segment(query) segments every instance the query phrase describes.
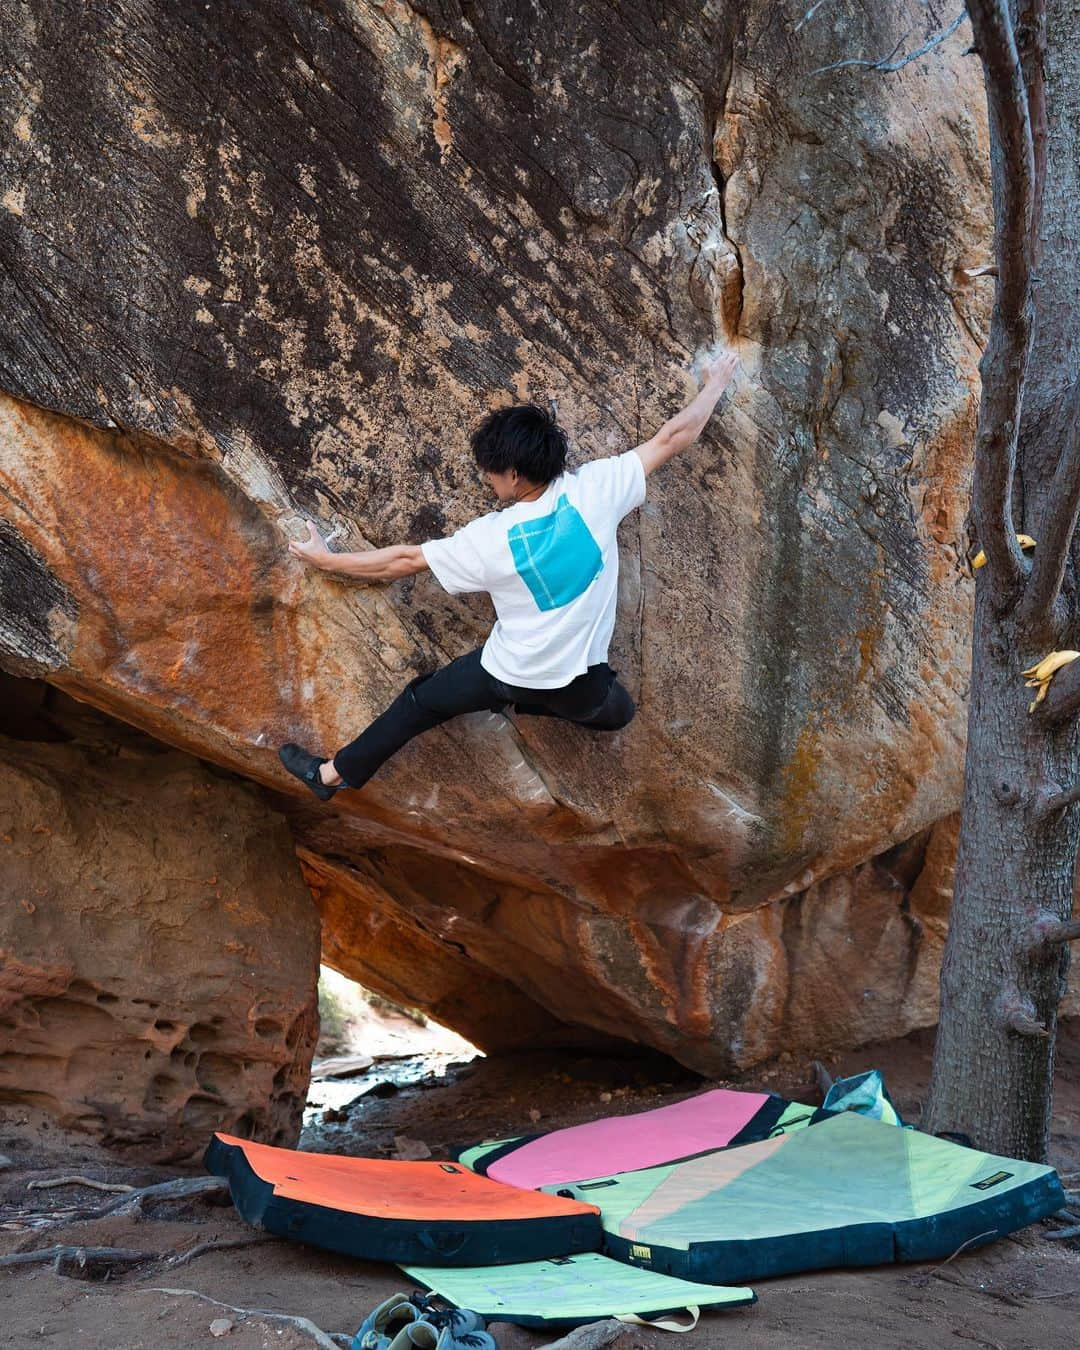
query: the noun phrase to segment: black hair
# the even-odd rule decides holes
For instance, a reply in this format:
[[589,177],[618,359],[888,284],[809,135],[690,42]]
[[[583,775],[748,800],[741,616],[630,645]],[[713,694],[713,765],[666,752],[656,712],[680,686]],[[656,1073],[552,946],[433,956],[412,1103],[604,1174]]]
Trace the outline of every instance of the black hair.
[[529,483],[546,484],[564,471],[568,450],[566,434],[553,417],[540,406],[529,403],[497,409],[487,414],[471,434],[470,443],[476,461],[482,471],[500,473],[513,469]]

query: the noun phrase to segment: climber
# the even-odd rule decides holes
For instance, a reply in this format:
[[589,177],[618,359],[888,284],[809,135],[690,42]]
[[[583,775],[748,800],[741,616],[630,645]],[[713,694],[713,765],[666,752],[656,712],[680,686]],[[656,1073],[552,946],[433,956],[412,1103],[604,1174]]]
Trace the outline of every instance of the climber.
[[324,801],[344,787],[359,788],[409,739],[459,714],[484,710],[561,718],[595,730],[617,730],[632,720],[636,705],[606,660],[615,620],[618,562],[616,531],[622,518],[645,501],[646,477],[697,439],[739,364],[735,353],[725,352],[706,367],[700,393],[649,440],[624,453],[587,462],[575,472],[566,472],[567,437],[553,417],[533,403],[491,411],[471,434],[471,447],[478,466],[503,508],[481,516],[446,538],[350,553],[332,553],[311,522],[307,540],[289,543],[289,552],[320,569],[366,580],[395,580],[429,569],[448,593],[489,592],[498,619],[484,645],[429,675],[417,676],[357,738],[326,759],[290,742],[278,751],[284,766]]

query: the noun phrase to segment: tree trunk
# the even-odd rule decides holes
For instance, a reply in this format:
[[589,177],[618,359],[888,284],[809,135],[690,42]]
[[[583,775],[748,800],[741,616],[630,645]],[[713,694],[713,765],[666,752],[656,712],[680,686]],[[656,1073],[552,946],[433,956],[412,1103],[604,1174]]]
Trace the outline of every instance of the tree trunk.
[[[1072,914],[1074,869],[1080,834],[1080,805],[1053,799],[1075,788],[1080,772],[1080,740],[1075,717],[1080,704],[1080,660],[1056,675],[1046,701],[1031,715],[1021,672],[1054,649],[1080,649],[1075,566],[1069,570],[1053,619],[1039,613],[1033,599],[1047,579],[1030,572],[1006,605],[987,568],[977,574],[964,798],[955,892],[942,972],[940,1022],[924,1129],[964,1133],[978,1146],[1012,1156],[1043,1160],[1048,1147],[1056,1017],[1068,967],[1070,930],[1053,928]],[[1077,458],[1067,450],[1077,416],[1075,391],[1080,359],[1076,338],[1080,300],[1076,218],[1080,207],[1080,118],[1074,92],[1080,82],[1080,5],[1076,0],[1052,0],[1048,6],[1045,61],[1047,125],[1041,248],[1035,249],[1035,334],[1025,382],[1013,495],[1015,528],[1036,537],[1037,567],[1048,564],[1051,549],[1064,557],[1074,525],[1061,508],[1068,484],[1060,469]],[[1026,36],[1022,26],[1017,35],[1023,53]]]
[[924,1129],[957,1131],[982,1148],[1005,1155],[1040,1160],[1046,1156],[1052,1085],[1056,1010],[1064,991],[1069,955],[1068,943],[1039,941],[1048,919],[1066,919],[1072,911],[1072,879],[1080,833],[1079,808],[1051,806],[1056,788],[1075,783],[1080,762],[1076,724],[1070,719],[1058,730],[1048,730],[1042,719],[1027,712],[1034,693],[1024,687],[1021,671],[1050,650],[1020,633],[1015,615],[995,615],[989,586],[978,586],[963,811],[951,922],[941,977],[942,1008]]

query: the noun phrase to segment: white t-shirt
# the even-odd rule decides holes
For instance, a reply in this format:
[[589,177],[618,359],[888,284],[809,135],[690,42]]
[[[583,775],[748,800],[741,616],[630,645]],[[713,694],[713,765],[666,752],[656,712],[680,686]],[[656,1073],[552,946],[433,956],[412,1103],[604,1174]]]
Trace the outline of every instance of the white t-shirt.
[[437,581],[451,594],[488,591],[498,619],[482,651],[481,665],[499,681],[529,688],[560,688],[606,658],[614,626],[617,600],[618,554],[615,531],[623,517],[646,499],[646,478],[642,461],[634,450],[617,456],[594,460],[551,481],[540,498],[481,516],[450,536],[421,544],[424,556]]

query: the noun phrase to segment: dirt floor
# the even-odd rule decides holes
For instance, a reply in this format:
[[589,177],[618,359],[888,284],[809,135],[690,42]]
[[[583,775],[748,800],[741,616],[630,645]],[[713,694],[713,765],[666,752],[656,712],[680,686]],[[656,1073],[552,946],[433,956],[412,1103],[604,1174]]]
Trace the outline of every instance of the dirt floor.
[[[237,1350],[304,1350],[317,1342],[307,1331],[258,1313],[247,1315],[211,1303],[305,1317],[326,1332],[351,1334],[370,1307],[408,1283],[395,1268],[345,1259],[252,1233],[228,1206],[197,1199],[150,1208],[146,1215],[81,1221],[62,1212],[98,1206],[114,1198],[85,1188],[28,1189],[27,1182],[71,1174],[141,1185],[175,1176],[179,1170],[72,1161],[72,1156],[31,1156],[6,1144],[0,1115],[0,1148],[13,1163],[0,1173],[0,1255],[68,1243],[182,1254],[200,1242],[238,1240],[246,1245],[209,1252],[175,1267],[149,1262],[105,1283],[58,1276],[49,1264],[0,1271],[0,1346],[78,1346],[88,1350],[157,1350],[218,1344]],[[1052,1220],[938,1267],[907,1266],[821,1273],[759,1282],[755,1307],[708,1315],[679,1345],[759,1347],[912,1347],[975,1346],[1037,1350],[1075,1343],[1080,1301],[1080,1242],[1047,1237],[1060,1224]],[[427,1148],[438,1158],[455,1144],[574,1123],[601,1115],[641,1110],[697,1092],[709,1085],[660,1059],[593,1060],[562,1053],[487,1059],[444,1067],[443,1075],[395,1086],[393,1062],[379,1062],[337,1094],[353,1102],[320,1109],[305,1135],[306,1148],[381,1156]],[[880,1066],[904,1118],[918,1120],[933,1039],[920,1035],[853,1053],[827,1066],[835,1074]],[[1080,1176],[1080,1024],[1066,1025],[1061,1037],[1052,1160],[1073,1185]],[[808,1064],[782,1063],[738,1086],[765,1087],[808,1102],[821,1100]],[[494,1324],[500,1350],[523,1350],[553,1343],[559,1335]],[[628,1328],[617,1342],[618,1350],[642,1350],[665,1343],[664,1333]]]

